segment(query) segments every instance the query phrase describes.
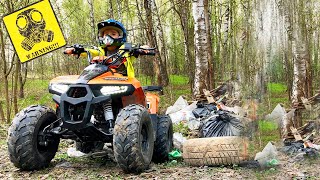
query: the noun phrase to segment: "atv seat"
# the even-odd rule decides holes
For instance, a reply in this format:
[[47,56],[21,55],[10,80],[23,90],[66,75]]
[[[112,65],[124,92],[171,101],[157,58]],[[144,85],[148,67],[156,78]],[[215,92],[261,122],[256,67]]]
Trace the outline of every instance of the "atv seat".
[[163,94],[163,87],[161,86],[144,86],[142,87],[143,91],[158,91],[162,96]]

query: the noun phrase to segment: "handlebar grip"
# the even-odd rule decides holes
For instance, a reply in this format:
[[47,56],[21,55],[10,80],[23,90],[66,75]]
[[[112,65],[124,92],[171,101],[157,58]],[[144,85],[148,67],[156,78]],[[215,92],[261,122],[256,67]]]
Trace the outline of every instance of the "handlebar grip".
[[139,55],[150,55],[154,56],[156,53],[156,51],[154,50],[147,50],[139,49],[138,52]]
[[74,50],[76,49],[73,48],[66,48],[63,53],[66,54],[74,54]]

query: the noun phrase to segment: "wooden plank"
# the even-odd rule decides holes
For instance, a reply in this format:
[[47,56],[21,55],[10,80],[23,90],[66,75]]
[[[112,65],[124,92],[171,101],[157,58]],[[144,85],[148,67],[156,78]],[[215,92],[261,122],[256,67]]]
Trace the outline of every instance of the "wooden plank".
[[302,139],[301,135],[300,134],[297,129],[291,126],[290,128],[294,137],[296,141],[301,141]]
[[205,89],[203,89],[203,91],[207,100],[208,100],[208,103],[214,103],[215,101],[213,97],[210,92],[211,91],[209,91]]

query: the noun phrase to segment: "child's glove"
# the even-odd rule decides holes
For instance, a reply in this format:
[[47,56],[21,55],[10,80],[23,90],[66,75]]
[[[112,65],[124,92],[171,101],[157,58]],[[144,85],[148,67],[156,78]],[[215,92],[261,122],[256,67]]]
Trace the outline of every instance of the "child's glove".
[[78,59],[80,55],[82,52],[85,52],[85,50],[83,46],[78,44],[74,44],[73,46],[69,46],[65,49],[64,54],[72,55],[74,55],[72,56],[77,55]]
[[94,57],[91,61],[91,63],[99,63],[104,62],[102,61],[108,57],[106,56],[98,56]]

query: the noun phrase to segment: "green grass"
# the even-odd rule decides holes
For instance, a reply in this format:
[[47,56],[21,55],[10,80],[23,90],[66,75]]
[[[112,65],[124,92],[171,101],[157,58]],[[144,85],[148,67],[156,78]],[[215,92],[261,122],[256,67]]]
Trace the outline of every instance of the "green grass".
[[287,90],[287,88],[284,84],[276,83],[269,83],[268,85],[268,89],[271,94],[285,94]]

